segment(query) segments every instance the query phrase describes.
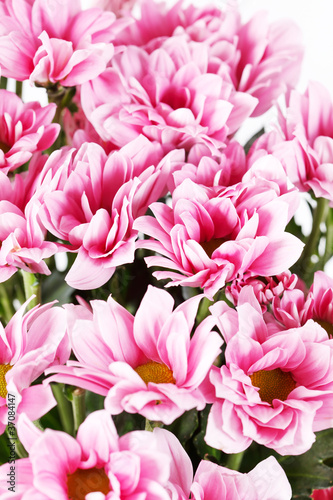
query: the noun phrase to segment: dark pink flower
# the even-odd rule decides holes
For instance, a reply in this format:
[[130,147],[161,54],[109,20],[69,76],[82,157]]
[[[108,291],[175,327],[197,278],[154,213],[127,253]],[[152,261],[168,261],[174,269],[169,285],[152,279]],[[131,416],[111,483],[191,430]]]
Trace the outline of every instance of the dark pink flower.
[[314,500],[332,500],[333,498],[333,487],[329,488],[323,489],[317,489],[312,491],[311,498]]
[[146,257],[147,264],[170,269],[172,271],[157,271],[153,274],[158,278],[171,278],[169,285],[199,286],[204,289],[207,296],[211,297],[229,281],[244,275],[273,275],[283,272],[298,259],[303,245],[296,237],[284,231],[286,225],[297,205],[297,193],[286,189],[286,179],[281,165],[273,157],[266,157],[257,161],[244,177],[242,182],[225,189],[204,188],[187,179],[172,194],[172,207],[161,203],[154,203],[150,207],[155,217],[145,216],[138,218],[134,224],[135,228],[152,238],[138,242],[138,246],[152,250],[163,256]]
[[0,10],[0,62],[3,76],[23,81],[28,78],[32,81],[43,85],[58,84],[65,86],[74,86],[94,78],[104,70],[113,53],[113,46],[111,42],[119,29],[113,13],[103,11],[99,8],[83,10],[79,0],[64,1],[52,0],[46,2],[39,0],[32,2],[28,0],[6,0],[1,3]]
[[41,192],[37,191],[40,173],[47,158],[46,156],[36,156],[31,160],[28,171],[21,174],[17,174],[11,179],[0,171],[0,188],[1,192],[0,209],[0,282],[5,281],[19,269],[32,273],[51,274],[44,260],[57,252],[59,245],[45,240],[46,230],[42,224],[39,216]]
[[56,109],[56,105],[52,103],[42,108],[39,103],[35,102],[23,103],[21,99],[15,94],[6,90],[0,90],[0,168],[5,174],[21,166],[29,160],[35,152],[44,150],[48,148],[53,144],[57,137],[60,129],[59,125],[52,122]]
[[143,214],[151,202],[157,199],[165,192],[168,175],[167,158],[159,164],[159,160],[163,157],[160,145],[152,143],[141,136],[120,150],[107,156],[104,150],[96,144],[84,144],[78,151],[68,150],[55,152],[45,165],[43,174],[44,178],[41,188],[43,192],[43,209],[41,215],[44,226],[54,235],[68,243],[64,248],[77,253],[77,257],[66,278],[70,286],[81,289],[97,288],[110,279],[116,267],[133,261],[137,231],[133,229],[133,222],[136,217]]

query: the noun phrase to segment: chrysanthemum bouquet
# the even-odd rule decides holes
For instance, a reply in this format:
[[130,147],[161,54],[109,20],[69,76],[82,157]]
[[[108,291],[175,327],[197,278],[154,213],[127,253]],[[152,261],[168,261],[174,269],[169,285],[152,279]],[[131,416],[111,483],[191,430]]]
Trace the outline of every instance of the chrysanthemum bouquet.
[[[172,5],[154,0],[91,0],[81,5],[79,0],[1,0],[0,5],[0,421],[0,495],[2,500],[225,500],[285,500],[295,498],[332,499],[333,469],[333,280],[324,270],[333,250],[333,104],[328,91],[319,82],[310,82],[304,94],[296,90],[303,54],[301,33],[291,21],[270,22],[262,11],[245,23],[236,4],[198,7],[181,0]],[[238,132],[272,108],[277,116],[244,145]],[[306,235],[297,217],[307,204],[313,227]],[[42,101],[25,102],[25,90],[39,87]]]

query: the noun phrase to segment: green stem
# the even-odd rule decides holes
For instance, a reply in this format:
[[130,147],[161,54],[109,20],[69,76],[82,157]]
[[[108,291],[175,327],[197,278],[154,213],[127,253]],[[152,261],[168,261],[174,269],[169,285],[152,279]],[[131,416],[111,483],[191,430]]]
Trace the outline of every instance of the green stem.
[[58,404],[58,411],[61,423],[64,431],[71,435],[74,435],[74,422],[73,417],[72,406],[70,402],[66,397],[64,391],[64,384],[51,384],[52,391],[55,398]]
[[145,424],[145,430],[147,431],[151,431],[151,432],[157,427],[161,427],[163,426],[162,422],[157,421],[153,421],[146,419]]
[[4,284],[0,284],[0,302],[2,311],[3,319],[4,319],[7,324],[11,318],[15,314],[15,309],[11,300],[8,293],[7,288]]
[[9,442],[10,443],[14,443],[15,445],[15,454],[20,458],[24,458],[28,457],[28,454],[26,450],[22,444],[19,440],[16,433],[14,437],[8,430],[8,428],[6,428],[6,432]]
[[33,294],[36,297],[30,301],[27,307],[28,309],[32,309],[36,305],[41,303],[41,293],[40,282],[37,276],[32,273],[27,272],[22,270],[23,281],[26,300],[28,300]]
[[229,455],[226,463],[226,467],[233,470],[238,471],[241,465],[243,459],[244,453],[244,451],[238,453]]
[[321,234],[321,230],[320,227],[321,223],[325,221],[327,217],[329,208],[329,200],[322,198],[317,198],[317,205],[314,212],[313,219],[312,229],[305,246],[302,254],[300,258],[295,267],[298,272],[303,279],[311,273],[310,268],[311,261],[311,257],[315,254]]
[[18,97],[22,98],[23,82],[21,81],[16,81],[15,85],[16,89],[16,93]]
[[5,77],[1,77],[0,82],[0,89],[7,89],[7,78]]
[[74,420],[74,429],[76,433],[80,425],[85,419],[86,415],[86,411],[85,398],[86,393],[85,389],[79,388],[75,388],[72,393],[72,405]]

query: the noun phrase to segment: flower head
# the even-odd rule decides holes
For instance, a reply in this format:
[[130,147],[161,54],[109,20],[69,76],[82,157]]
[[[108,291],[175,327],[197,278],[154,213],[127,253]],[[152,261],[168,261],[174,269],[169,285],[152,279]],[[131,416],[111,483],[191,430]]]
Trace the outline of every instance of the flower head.
[[[66,381],[91,390],[106,396],[105,407],[111,414],[117,414],[123,411],[140,414],[151,420],[158,420],[169,424],[186,411],[195,408],[202,409],[206,404],[205,394],[200,388],[220,350],[221,337],[211,329],[216,321],[210,316],[199,325],[191,336],[200,296],[187,300],[173,311],[173,299],[167,292],[153,287],[149,287],[134,317],[110,297],[107,302],[99,301],[92,301],[92,313],[80,305],[69,308],[69,330],[72,346],[78,362],[71,362],[65,367],[52,368],[48,373],[57,372],[50,380]],[[92,344],[97,354],[92,356]]]
[[[166,430],[156,429],[153,433],[148,431],[134,431],[120,437],[110,416],[103,409],[89,415],[79,428],[76,439],[66,433],[49,429],[44,432],[38,431],[24,415],[20,419],[18,429],[19,437],[29,453],[29,458],[18,460],[17,465],[20,476],[19,488],[22,500],[31,500],[35,498],[67,500],[83,500],[91,498],[110,500],[116,498],[125,498],[129,500],[136,500],[140,498],[153,498],[157,500],[184,499],[177,492],[189,490],[193,474],[191,462],[176,438]],[[0,468],[0,479],[6,477],[8,463]],[[7,481],[1,481],[1,489]]]
[[70,353],[69,343],[65,333],[65,311],[58,307],[50,307],[54,304],[50,303],[34,308],[24,315],[25,304],[16,312],[5,328],[0,324],[1,335],[0,364],[0,433],[4,432],[8,421],[6,398],[9,397],[14,400],[16,416],[24,412],[32,420],[36,420],[49,411],[56,403],[50,388],[41,384],[31,385],[39,376],[43,374],[44,370],[52,365],[66,362]]
[[270,331],[264,320],[260,306],[253,295],[248,302],[244,301],[234,312],[217,304],[212,307],[212,313],[218,315],[218,322],[227,344],[225,354],[226,364],[211,372],[210,379],[215,389],[215,399],[208,420],[206,442],[228,453],[234,453],[244,450],[254,441],[274,450],[281,454],[302,454],[310,448],[315,439],[314,432],[332,427],[331,409],[333,402],[333,341],[329,340],[324,329],[312,320],[307,321],[304,326],[275,333]]
[[252,275],[273,275],[285,271],[300,255],[302,244],[292,235],[283,231],[297,204],[297,193],[287,190],[286,179],[281,165],[272,157],[265,157],[255,162],[240,183],[226,188],[209,189],[195,184],[188,179],[175,189],[172,195],[172,207],[161,203],[153,203],[150,207],[155,217],[145,216],[138,218],[135,222],[134,227],[153,238],[139,242],[138,246],[150,249],[163,255],[146,257],[147,264],[171,269],[171,271],[157,271],[153,274],[158,278],[171,278],[169,285],[176,284],[202,287],[208,296],[212,296],[229,281],[248,273]]

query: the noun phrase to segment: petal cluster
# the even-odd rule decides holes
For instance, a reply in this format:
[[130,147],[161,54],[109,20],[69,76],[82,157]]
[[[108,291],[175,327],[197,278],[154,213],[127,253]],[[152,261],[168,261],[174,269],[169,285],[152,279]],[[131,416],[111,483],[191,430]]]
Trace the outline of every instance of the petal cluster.
[[[138,243],[139,247],[148,248],[163,255],[150,257],[146,259],[149,266],[153,265],[171,269],[173,271],[157,271],[153,274],[158,278],[171,278],[171,284],[202,287],[208,296],[212,296],[229,281],[246,273],[253,275],[273,275],[284,271],[299,257],[302,246],[301,242],[292,235],[283,231],[292,214],[291,210],[297,206],[297,193],[287,190],[284,174],[279,178],[282,168],[275,159],[267,156],[258,160],[243,178],[242,182],[225,189],[208,189],[194,183],[188,179],[175,189],[172,195],[172,207],[161,203],[155,203],[150,206],[154,216],[142,216],[135,221],[134,227],[152,238]],[[263,166],[266,170],[266,179],[261,173]]]
[[[186,411],[194,408],[203,409],[206,404],[205,393],[200,388],[220,350],[222,340],[217,332],[211,331],[216,321],[211,316],[199,324],[191,337],[198,305],[202,297],[198,296],[188,300],[173,310],[173,299],[167,292],[153,287],[149,287],[134,317],[110,297],[107,302],[99,301],[92,301],[92,313],[82,306],[70,307],[69,333],[73,350],[79,362],[70,362],[65,366],[50,369],[47,373],[58,371],[50,380],[64,381],[75,384],[106,396],[105,407],[111,414],[117,414],[123,411],[140,414],[151,420],[156,420],[169,424]],[[91,355],[92,349],[97,355]]]

